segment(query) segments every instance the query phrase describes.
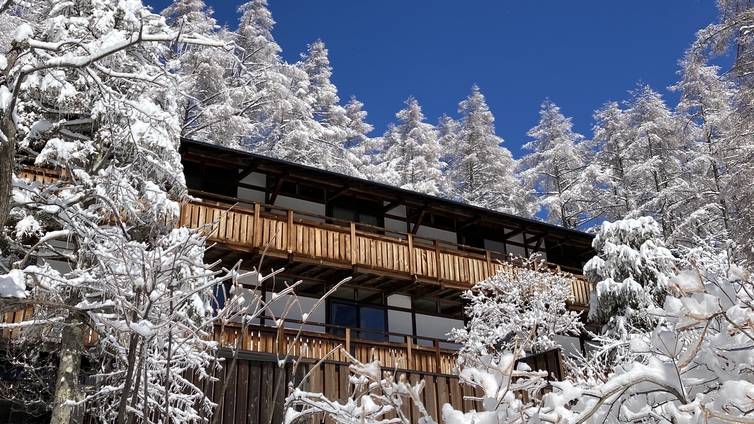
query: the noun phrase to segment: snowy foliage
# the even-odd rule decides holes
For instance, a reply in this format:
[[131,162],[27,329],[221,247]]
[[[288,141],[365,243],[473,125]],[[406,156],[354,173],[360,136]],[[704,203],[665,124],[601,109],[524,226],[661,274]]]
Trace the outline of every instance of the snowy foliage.
[[520,266],[510,263],[496,275],[476,284],[473,290],[464,292],[462,297],[469,302],[464,311],[468,321],[465,329],[454,329],[451,335],[452,340],[462,345],[457,362],[463,366],[468,358],[477,358],[489,355],[498,363],[502,355],[513,351],[516,346],[529,353],[538,353],[560,347],[554,339],[555,335],[579,335],[582,327],[579,318],[579,314],[566,308],[566,302],[571,298],[571,286],[569,276],[549,270],[544,263],[533,258],[524,260]]
[[542,104],[540,112],[540,122],[526,134],[534,139],[522,147],[534,151],[520,160],[519,166],[523,168],[521,176],[529,188],[536,192],[542,205],[547,211],[547,221],[567,228],[578,228],[583,220],[582,203],[580,202],[585,196],[582,192],[582,181],[579,177],[584,166],[583,149],[578,144],[583,137],[579,134],[573,132],[571,120],[562,115],[559,108],[547,98]]
[[620,362],[628,341],[632,334],[641,334],[652,330],[657,323],[657,319],[649,313],[655,308],[661,307],[669,293],[668,281],[673,275],[674,258],[661,239],[661,230],[653,218],[644,217],[637,219],[626,219],[614,223],[604,222],[593,242],[593,247],[598,254],[583,267],[587,280],[595,286],[590,297],[589,321],[602,327],[599,355],[608,355],[610,361]]
[[[9,215],[0,217],[5,226],[0,237],[4,267],[17,283],[23,272],[23,295],[1,299],[5,311],[33,306],[33,324],[21,330],[19,351],[38,352],[49,340],[61,343],[56,379],[33,389],[50,396],[53,420],[67,420],[73,408],[80,407],[105,421],[122,423],[131,418],[143,422],[163,421],[201,422],[214,407],[200,387],[185,379],[185,371],[206,379],[215,344],[208,337],[208,301],[217,276],[203,262],[204,238],[197,232],[174,228],[186,190],[178,150],[178,76],[164,71],[169,42],[218,46],[222,45],[189,32],[179,35],[138,1],[113,3],[81,1],[55,2],[38,1],[29,6],[47,13],[16,15],[27,22],[20,25],[12,47],[22,54],[7,54],[7,102],[3,102],[3,146],[27,162],[59,172],[59,179],[42,185],[13,177]],[[79,366],[83,362],[93,383],[86,388],[79,384]],[[97,334],[90,348],[83,349],[84,331]],[[26,369],[33,370],[40,356],[24,355]]]
[[381,139],[380,156],[380,181],[403,188],[433,195],[438,195],[442,186],[442,171],[445,164],[439,159],[442,153],[435,129],[431,124],[426,123],[417,100],[411,97],[404,103],[408,106],[395,115],[401,122],[397,125],[391,125]]
[[646,359],[617,368],[604,384],[586,390],[568,381],[553,383],[557,390],[543,398],[545,407],[540,415],[542,421],[556,419],[582,423],[613,423],[635,421],[658,423],[706,423],[713,422],[746,423],[751,421],[754,393],[754,374],[752,368],[754,361],[754,296],[754,288],[750,273],[731,265],[723,273],[692,267],[670,280],[670,284],[680,289],[683,294],[680,298],[667,297],[663,307],[655,311],[663,322],[649,332],[632,336],[630,347],[633,354]]
[[[410,404],[417,408],[422,416],[419,420],[418,424],[436,424],[435,420],[428,414],[421,401],[421,393],[424,388],[424,379],[412,386],[404,374],[396,376],[387,371],[382,372],[379,361],[363,364],[345,352],[351,362],[350,368],[351,374],[350,379],[353,389],[351,396],[342,402],[328,399],[322,394],[305,391],[295,387],[285,401],[286,407],[285,424],[293,424],[311,416],[325,416],[339,424],[410,424],[409,418],[400,407],[405,404]],[[387,414],[393,414],[395,418],[389,418]]]

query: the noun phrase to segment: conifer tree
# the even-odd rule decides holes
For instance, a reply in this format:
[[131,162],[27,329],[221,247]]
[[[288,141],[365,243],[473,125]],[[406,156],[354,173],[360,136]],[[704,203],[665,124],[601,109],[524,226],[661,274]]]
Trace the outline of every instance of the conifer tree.
[[348,175],[360,176],[361,174],[354,165],[359,161],[352,157],[352,152],[344,147],[344,142],[350,137],[349,120],[346,109],[338,103],[339,99],[335,85],[330,81],[332,70],[330,66],[327,49],[320,39],[308,46],[308,54],[301,54],[302,60],[297,65],[308,77],[308,102],[310,103],[312,114],[313,137],[319,137],[311,139],[313,156],[305,159],[309,164],[340,173]]
[[433,195],[439,195],[443,164],[440,160],[441,150],[436,131],[432,125],[425,122],[425,118],[416,99],[409,97],[405,103],[407,107],[396,114],[400,122],[398,125],[391,124],[383,137],[380,155],[383,182],[407,189]]
[[495,134],[494,119],[478,86],[474,85],[468,98],[458,104],[461,117],[459,130],[450,147],[454,154],[453,160],[447,170],[452,199],[490,209],[527,217],[532,216],[536,210],[530,198],[530,192],[525,189],[514,173],[516,163],[509,150],[501,146],[503,139]]
[[716,242],[722,249],[731,235],[731,214],[736,212],[729,204],[730,198],[732,160],[737,156],[728,154],[729,148],[735,145],[732,131],[735,119],[734,106],[734,87],[732,83],[721,76],[719,67],[707,65],[703,60],[693,55],[688,55],[682,63],[681,81],[672,88],[681,92],[681,100],[676,110],[685,118],[688,137],[693,141],[684,164],[685,171],[683,176],[690,190],[683,194],[686,200],[679,211],[674,233],[669,241],[678,246],[691,246],[697,244],[698,239],[704,239],[708,242]]
[[620,362],[623,355],[627,354],[628,348],[625,344],[629,339],[631,334],[641,334],[651,331],[657,324],[657,320],[649,313],[649,309],[662,307],[669,293],[668,282],[673,275],[673,256],[664,244],[660,227],[651,217],[620,220],[613,223],[607,221],[603,222],[593,242],[593,247],[598,254],[584,265],[584,273],[590,283],[594,285],[594,289],[590,296],[589,321],[602,327],[601,335],[611,361]]
[[349,152],[348,158],[353,160],[353,166],[362,172],[366,178],[375,179],[367,174],[367,170],[373,165],[374,151],[377,147],[372,139],[367,134],[371,132],[375,127],[365,121],[367,114],[363,109],[364,104],[352,96],[350,101],[345,106],[347,124],[346,125],[346,136],[344,144],[345,149]]
[[212,10],[201,0],[176,0],[162,12],[171,28],[178,33],[189,31],[202,37],[226,45],[225,49],[185,43],[173,43],[165,62],[174,63],[181,78],[179,105],[180,111],[182,136],[236,148],[241,148],[241,144],[247,132],[251,130],[250,121],[240,112],[244,106],[239,94],[235,71],[239,65],[233,52],[234,34],[225,28],[220,28],[212,16]]
[[542,104],[540,112],[540,122],[526,134],[535,139],[522,146],[534,152],[521,159],[521,176],[528,188],[536,192],[540,202],[548,211],[547,221],[568,228],[576,228],[583,222],[580,200],[582,199],[580,175],[583,169],[584,161],[581,146],[576,144],[584,137],[572,131],[571,119],[563,116],[557,106],[547,98]]

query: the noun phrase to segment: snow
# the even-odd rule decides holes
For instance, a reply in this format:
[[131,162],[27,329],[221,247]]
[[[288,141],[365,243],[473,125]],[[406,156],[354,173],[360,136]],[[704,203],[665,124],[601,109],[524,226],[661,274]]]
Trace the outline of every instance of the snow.
[[669,284],[672,287],[680,291],[687,293],[703,293],[705,289],[698,271],[694,269],[690,270],[683,270],[674,277],[670,279]]
[[11,270],[9,273],[0,275],[0,298],[4,297],[7,298],[26,298],[27,294],[25,288],[24,274],[22,270]]
[[27,23],[23,23],[17,28],[14,40],[15,42],[20,43],[30,38],[34,33],[33,28]]
[[28,215],[16,223],[15,231],[16,237],[41,236],[43,230],[42,226],[32,215]]

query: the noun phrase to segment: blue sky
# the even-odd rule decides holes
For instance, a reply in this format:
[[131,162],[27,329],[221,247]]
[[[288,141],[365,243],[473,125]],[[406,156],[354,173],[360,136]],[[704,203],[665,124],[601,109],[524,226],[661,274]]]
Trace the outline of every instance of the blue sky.
[[[272,34],[281,47],[284,60],[295,63],[313,40],[322,39],[329,51],[334,83],[344,105],[353,94],[365,104],[369,122],[375,126],[372,136],[382,134],[411,94],[418,100],[428,121],[434,125],[443,113],[457,118],[457,105],[468,95],[473,84],[480,86],[496,119],[496,131],[517,159],[522,155],[520,146],[530,140],[525,133],[538,122],[539,105],[547,97],[554,101],[565,115],[573,117],[574,129],[589,138],[592,134],[592,113],[609,100],[623,101],[640,80],[662,93],[671,107],[677,102],[677,94],[669,93],[666,88],[677,81],[678,61],[693,40],[695,32],[716,20],[717,12],[713,0],[548,0],[530,1],[474,0],[466,2],[439,0],[267,0],[276,25]],[[241,1],[204,0],[214,9],[217,21],[235,29],[239,15],[235,11]],[[157,12],[169,4],[169,0],[146,0]]]

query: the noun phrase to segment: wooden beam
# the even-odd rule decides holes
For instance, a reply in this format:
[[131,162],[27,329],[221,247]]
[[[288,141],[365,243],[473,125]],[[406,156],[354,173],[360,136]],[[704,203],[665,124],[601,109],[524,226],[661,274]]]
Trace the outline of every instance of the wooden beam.
[[382,210],[382,214],[384,214],[393,209],[401,205],[402,201],[403,200],[399,199],[390,203],[389,204],[384,206]]
[[416,235],[425,215],[426,211],[426,208],[423,208],[416,223],[414,225],[411,232],[412,235]]
[[256,170],[256,168],[255,164],[252,164],[252,165],[245,169],[240,173],[238,175],[235,180],[235,183],[238,183]]
[[344,187],[343,187],[332,195],[328,196],[327,200],[328,202],[333,200],[343,195],[348,192],[351,188],[350,186],[346,186]]
[[481,220],[481,216],[475,216],[475,217],[465,222],[461,223],[460,222],[457,228],[457,230],[462,230],[469,227],[470,226],[475,224]]
[[269,198],[266,203],[273,205],[282,188],[283,183],[286,177],[286,175],[282,175],[277,181],[276,180],[275,187],[272,194]]
[[546,234],[538,239],[537,243],[534,248],[534,252],[539,251],[544,240],[546,236]]
[[504,236],[505,239],[508,239],[524,232],[524,228],[522,227],[520,227],[508,233],[505,233]]

